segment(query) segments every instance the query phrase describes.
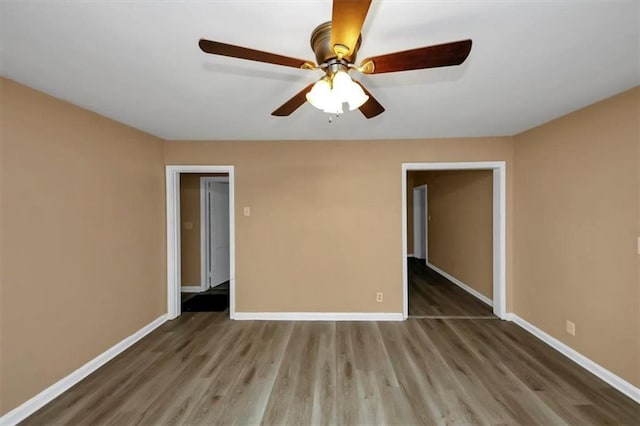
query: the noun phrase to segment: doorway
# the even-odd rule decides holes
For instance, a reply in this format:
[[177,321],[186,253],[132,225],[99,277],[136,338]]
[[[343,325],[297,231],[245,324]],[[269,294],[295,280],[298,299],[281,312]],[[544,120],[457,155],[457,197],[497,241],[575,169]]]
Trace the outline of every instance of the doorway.
[[[459,163],[402,163],[402,220],[403,288],[403,316],[406,320],[409,315],[408,295],[409,289],[407,255],[408,251],[407,242],[407,220],[408,214],[407,197],[407,172],[411,171],[448,170],[454,171],[465,170],[490,170],[492,182],[492,208],[491,230],[492,278],[492,298],[491,302],[493,313],[499,318],[504,319],[506,315],[506,285],[505,281],[506,271],[506,182],[505,162],[463,162]],[[422,233],[423,228],[426,241],[427,229],[429,220],[427,188],[424,188],[424,202],[425,210],[424,219],[414,217],[411,226],[417,220],[424,223],[424,228],[418,223],[418,232]],[[416,246],[416,238],[413,243],[414,256],[421,256],[424,252],[424,258],[427,259],[428,247],[428,240],[423,245],[419,237]],[[416,187],[417,191],[418,201],[413,201],[412,207],[417,208],[419,216],[423,201],[420,188]],[[411,237],[417,232],[413,229]],[[427,262],[420,260],[423,264]],[[413,195],[413,191],[408,195]]]
[[[173,165],[166,167],[167,221],[167,313],[169,319],[174,319],[182,313],[181,300],[182,274],[181,247],[183,234],[190,225],[182,222],[181,213],[180,190],[181,174],[225,174],[226,183],[220,179],[209,181],[210,193],[212,197],[209,211],[219,211],[217,220],[228,223],[228,231],[219,232],[217,237],[212,229],[216,224],[216,218],[210,218],[207,226],[207,214],[202,212],[206,207],[206,194],[204,203],[200,203],[199,212],[199,217],[205,217],[204,226],[192,227],[201,238],[209,229],[209,236],[210,251],[215,257],[215,252],[228,251],[228,261],[222,256],[218,256],[218,263],[228,265],[220,274],[208,276],[208,272],[215,269],[215,260],[210,262],[212,267],[202,268],[198,266],[198,290],[205,289],[212,291],[228,285],[229,315],[232,320],[235,316],[235,231],[234,208],[234,166],[185,166]],[[198,264],[207,263],[202,261],[202,243],[199,238],[198,247]],[[213,202],[213,196],[218,193],[217,201]],[[226,281],[218,281],[223,277],[228,277]],[[203,274],[203,269],[207,270],[207,275]],[[201,198],[203,191],[198,191]]]
[[180,215],[181,235],[180,250],[181,282],[180,286],[181,310],[185,312],[218,312],[227,311],[229,304],[229,279],[230,273],[229,260],[229,187],[227,174],[180,173]]

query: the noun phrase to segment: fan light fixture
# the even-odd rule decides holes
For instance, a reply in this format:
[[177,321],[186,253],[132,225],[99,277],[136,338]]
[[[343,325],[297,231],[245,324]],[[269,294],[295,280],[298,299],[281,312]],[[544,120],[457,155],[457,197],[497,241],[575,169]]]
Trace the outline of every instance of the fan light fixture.
[[460,65],[465,61],[471,50],[472,40],[468,39],[367,57],[356,66],[357,55],[362,42],[361,30],[366,19],[372,0],[332,0],[332,20],[318,25],[311,33],[310,46],[315,56],[315,62],[302,59],[201,38],[198,44],[202,51],[209,54],[254,61],[304,70],[315,70],[324,72],[324,76],[318,81],[308,84],[270,114],[274,116],[283,117],[290,115],[308,101],[315,107],[329,114],[329,123],[333,114],[337,115],[343,113],[343,103],[347,103],[350,110],[358,109],[368,120],[378,116],[386,110],[361,83],[351,80],[349,73],[354,71],[369,75]]
[[335,114],[343,114],[343,103],[347,103],[351,111],[357,109],[365,103],[369,98],[364,92],[361,86],[352,80],[346,71],[339,70],[333,74],[325,76],[315,83],[312,88],[306,95],[306,99],[315,107],[326,113]]

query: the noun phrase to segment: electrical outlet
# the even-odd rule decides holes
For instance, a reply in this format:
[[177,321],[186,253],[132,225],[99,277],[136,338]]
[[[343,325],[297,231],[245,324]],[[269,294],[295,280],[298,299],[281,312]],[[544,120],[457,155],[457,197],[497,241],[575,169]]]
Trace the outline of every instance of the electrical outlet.
[[575,323],[572,322],[568,320],[566,322],[566,329],[567,333],[573,336],[575,336]]
[[379,302],[383,302],[383,292],[378,292],[376,295],[376,301]]
[[245,217],[249,217],[251,214],[250,207],[244,207],[243,209],[243,213]]

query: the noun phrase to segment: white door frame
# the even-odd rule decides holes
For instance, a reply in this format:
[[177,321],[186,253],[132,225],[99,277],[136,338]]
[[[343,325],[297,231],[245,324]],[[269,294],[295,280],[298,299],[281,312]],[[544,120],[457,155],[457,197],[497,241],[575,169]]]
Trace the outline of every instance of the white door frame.
[[180,251],[180,173],[227,173],[229,185],[230,255],[230,305],[229,310],[231,319],[235,319],[235,226],[234,205],[234,166],[226,165],[214,166],[208,165],[166,165],[166,220],[167,242],[167,313],[168,319],[174,319],[181,314],[180,286],[181,282]]
[[[427,209],[428,201],[427,197],[428,195],[427,185],[425,184],[413,188],[413,236],[414,246],[413,250],[415,258],[419,258],[416,248],[418,239],[421,237],[418,233],[418,229],[417,225],[419,220],[419,216],[418,214],[423,207],[425,211],[425,221],[424,225],[425,235],[425,244],[423,248],[424,253],[420,252],[421,255],[424,254],[425,261],[428,262],[428,207]],[[425,201],[423,206],[419,205],[415,195],[421,191],[424,193]]]
[[506,319],[506,164],[503,160],[493,162],[445,162],[423,163],[402,163],[402,241],[403,289],[403,318],[408,319],[408,286],[407,253],[407,171],[444,170],[493,170],[493,313],[501,319]]

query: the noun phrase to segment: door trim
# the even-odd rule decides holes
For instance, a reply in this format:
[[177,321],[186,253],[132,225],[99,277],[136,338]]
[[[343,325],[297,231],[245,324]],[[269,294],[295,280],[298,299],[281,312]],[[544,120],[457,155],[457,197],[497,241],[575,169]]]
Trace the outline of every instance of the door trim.
[[200,178],[200,249],[201,257],[200,261],[201,269],[201,276],[200,291],[204,291],[208,290],[206,263],[207,259],[206,258],[207,253],[206,246],[206,240],[207,236],[206,227],[206,221],[204,220],[207,214],[206,201],[206,186],[207,182],[220,182],[229,183],[229,176],[204,176]]
[[235,227],[234,166],[228,165],[165,165],[166,175],[166,215],[167,259],[167,319],[174,319],[181,314],[180,291],[181,278],[180,257],[180,202],[179,197],[180,191],[180,173],[227,173],[229,185],[229,212],[230,244],[230,302],[229,313],[231,319],[235,319]]
[[402,194],[402,256],[403,274],[402,278],[403,286],[403,317],[408,319],[408,286],[407,253],[407,171],[444,170],[493,170],[493,313],[501,319],[506,319],[506,177],[506,161],[495,161],[491,162],[444,162],[422,163],[402,163],[402,174],[401,178]]

